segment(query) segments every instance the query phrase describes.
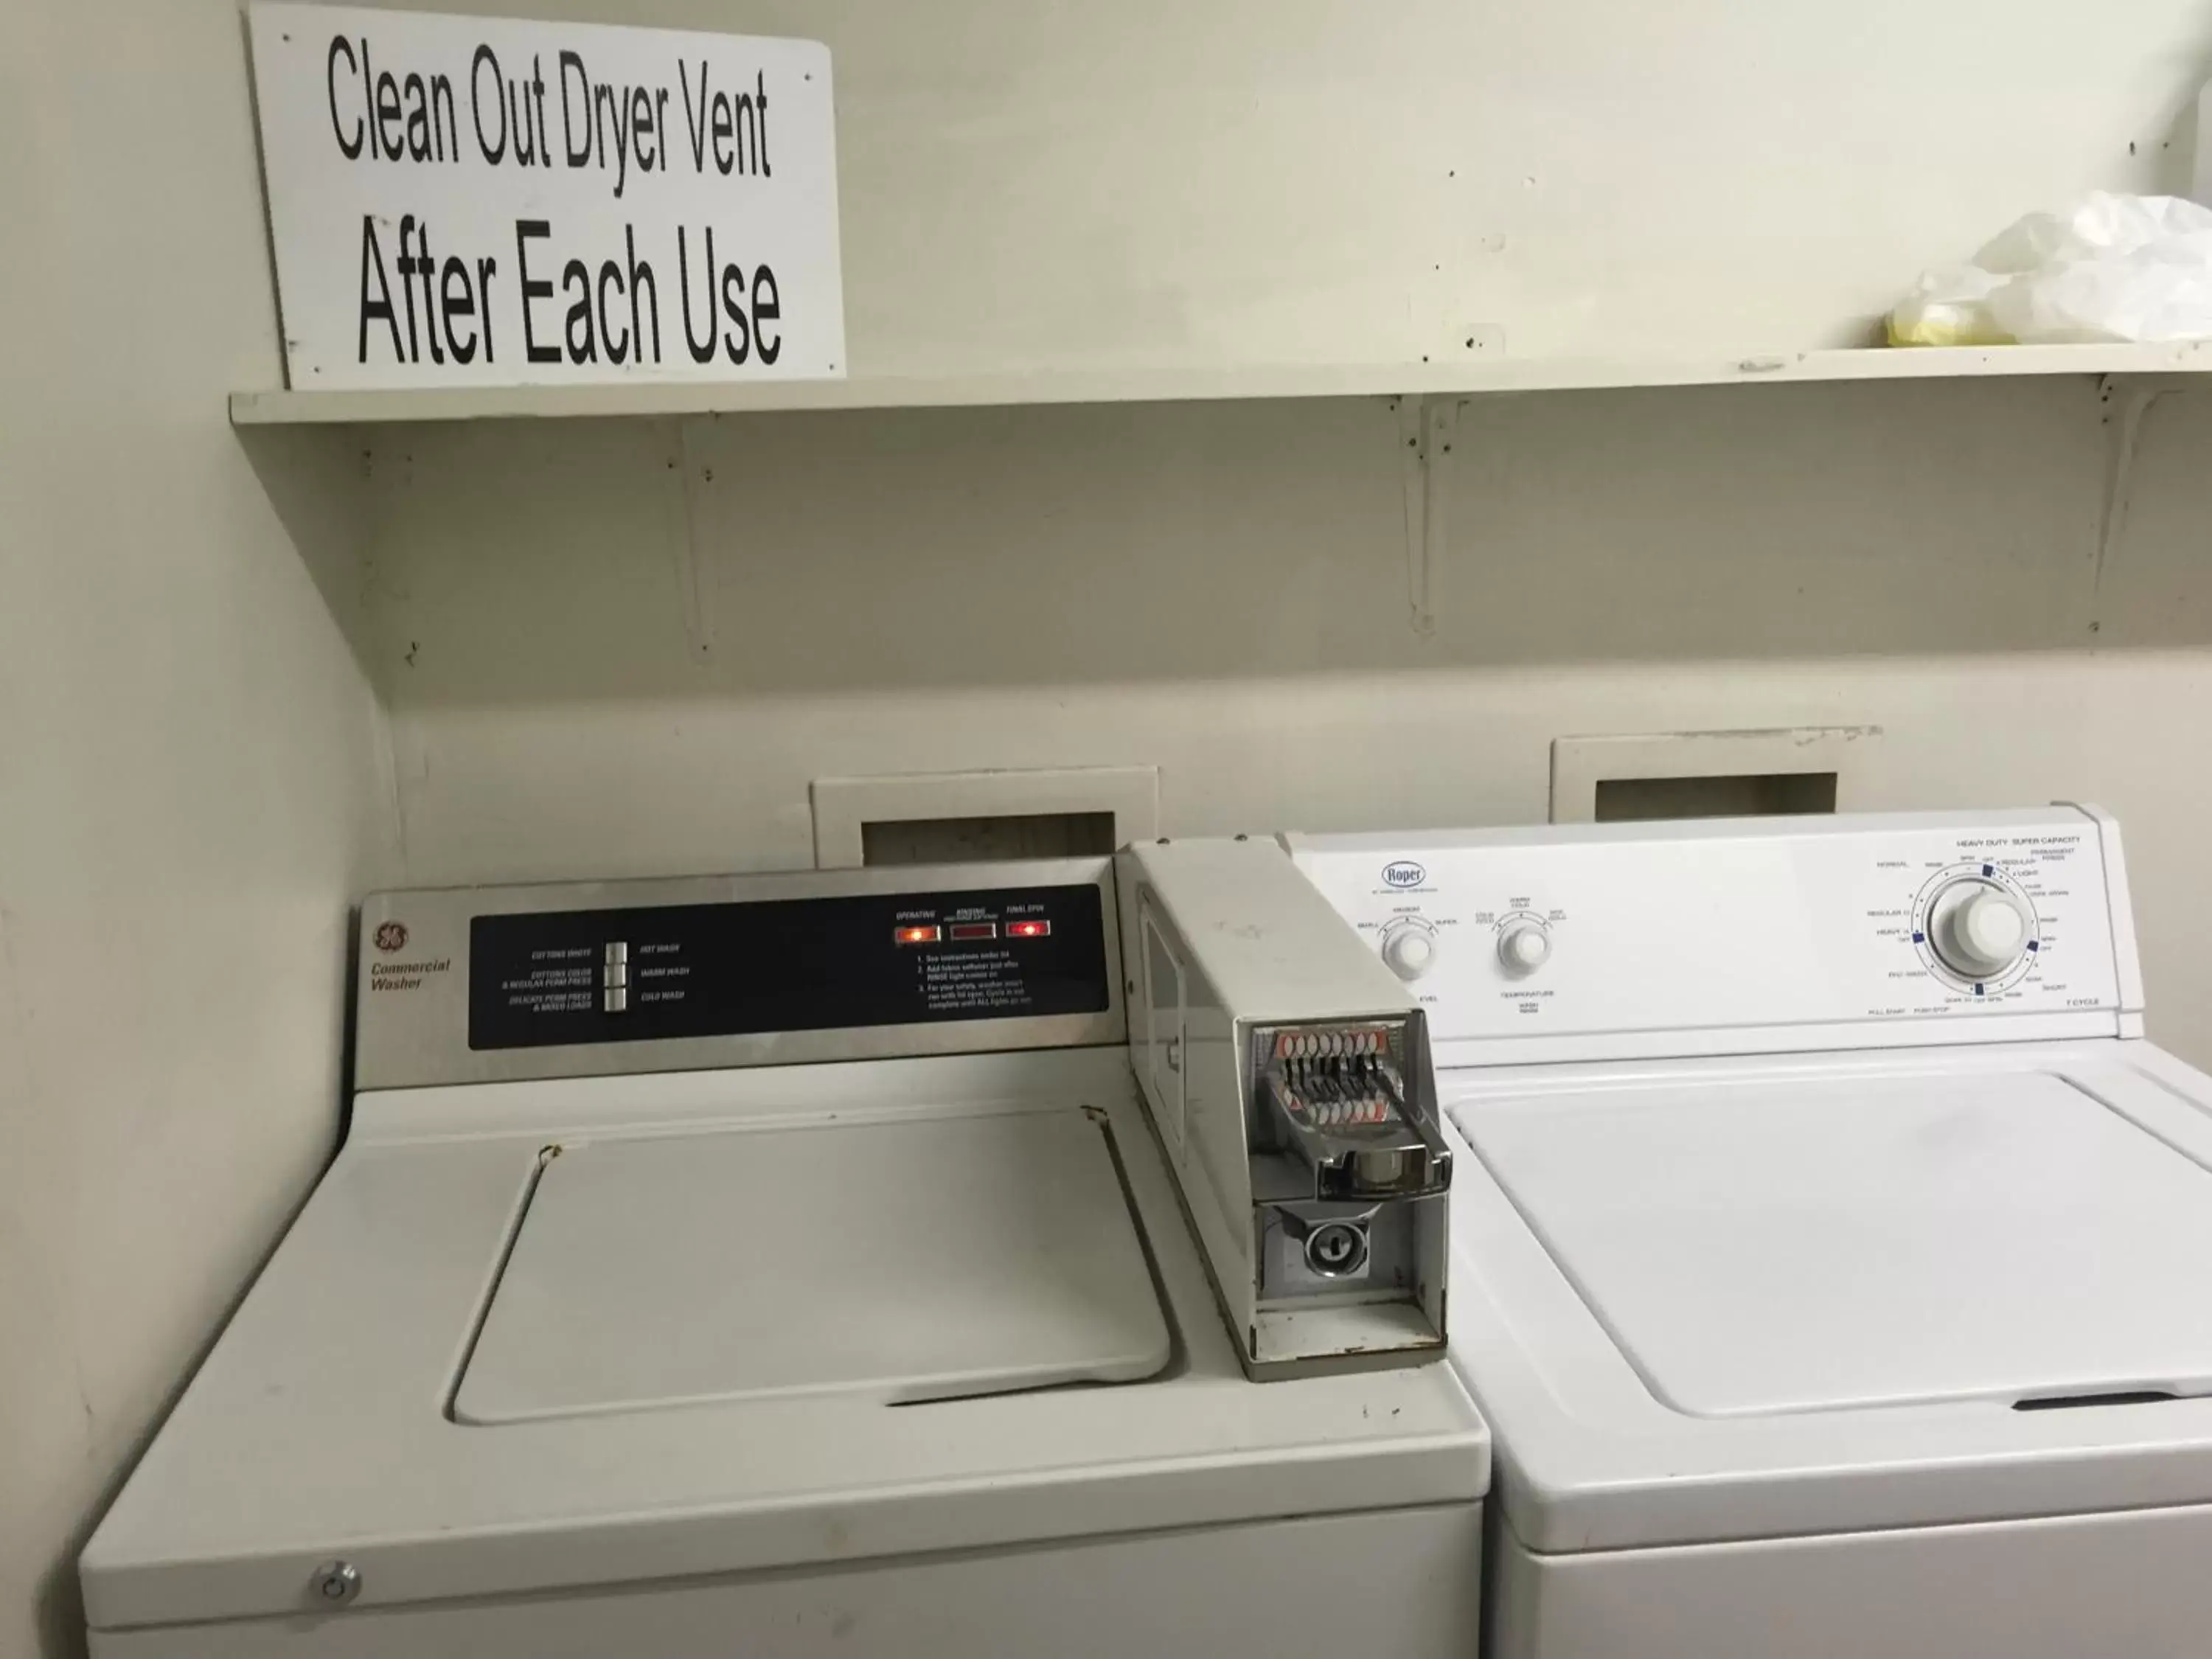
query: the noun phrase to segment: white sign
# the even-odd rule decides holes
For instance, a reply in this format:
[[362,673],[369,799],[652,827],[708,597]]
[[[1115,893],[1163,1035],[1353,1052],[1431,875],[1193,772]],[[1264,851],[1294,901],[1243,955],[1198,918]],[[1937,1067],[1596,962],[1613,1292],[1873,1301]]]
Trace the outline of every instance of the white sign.
[[830,58],[825,46],[810,41],[275,3],[253,6],[250,23],[262,149],[290,385],[305,389],[603,381],[836,377],[845,372]]

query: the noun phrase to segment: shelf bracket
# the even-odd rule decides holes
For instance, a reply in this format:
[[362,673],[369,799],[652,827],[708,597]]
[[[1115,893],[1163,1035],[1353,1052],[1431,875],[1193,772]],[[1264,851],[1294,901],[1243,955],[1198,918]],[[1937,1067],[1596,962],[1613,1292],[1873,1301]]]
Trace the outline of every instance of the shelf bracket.
[[1448,526],[1443,461],[1452,451],[1463,398],[1455,396],[1407,396],[1396,399],[1407,563],[1407,586],[1412,630],[1419,636],[1432,636],[1436,626],[1437,573]]
[[702,665],[713,660],[715,647],[714,617],[702,568],[700,527],[705,495],[713,480],[712,469],[699,459],[693,417],[677,417],[669,422],[666,451],[668,469],[677,476],[665,495],[669,532],[689,660]]
[[[2101,417],[2106,430],[2106,450],[2102,507],[2093,583],[2093,596],[2100,596],[2104,579],[2117,554],[2124,528],[2141,428],[2150,409],[2172,386],[2155,377],[2106,376],[2100,382],[2099,393],[2105,410]],[[2090,631],[2096,632],[2101,623],[2093,619]]]

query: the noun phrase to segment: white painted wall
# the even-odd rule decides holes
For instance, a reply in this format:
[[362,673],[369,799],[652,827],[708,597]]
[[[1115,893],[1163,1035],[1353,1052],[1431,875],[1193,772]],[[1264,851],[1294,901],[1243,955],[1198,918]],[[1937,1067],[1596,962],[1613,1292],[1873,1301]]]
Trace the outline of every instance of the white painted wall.
[[379,714],[368,680],[223,419],[224,392],[278,373],[236,13],[228,2],[83,5],[39,3],[0,6],[0,1655],[73,1655],[82,1642],[73,1556],[93,1517],[334,1144],[348,899],[386,869],[392,817]]
[[[2153,410],[2115,558],[2099,562],[2106,412],[2087,386],[1778,388],[1504,399],[1470,410],[1450,478],[1452,536],[1433,638],[1407,627],[1395,416],[1379,404],[989,412],[233,437],[222,392],[278,381],[240,27],[231,0],[18,0],[0,16],[0,1652],[74,1652],[73,1544],[327,1150],[335,1121],[345,899],[373,884],[804,864],[814,776],[989,766],[1157,763],[1170,831],[1537,817],[1555,732],[1815,721],[1887,726],[1869,781],[1883,805],[2097,796],[2127,817],[2142,880],[2155,1032],[2205,1061],[2212,896],[2191,857],[2212,742],[2212,585],[2205,560],[2203,393]],[[1915,271],[2082,187],[2173,182],[2169,137],[2212,47],[2198,0],[2126,0],[2085,25],[2073,9],[1872,0],[1781,6],[1224,0],[1011,7],[985,0],[492,0],[491,9],[817,35],[836,52],[850,333],[856,373],[1762,349],[1856,341]]]
[[2200,459],[2212,442],[2212,390],[2161,398],[2145,416],[2120,533],[2100,562],[2109,405],[2092,383],[1772,387],[1504,398],[1469,406],[1449,465],[1449,540],[1432,637],[1410,627],[1396,416],[1381,403],[884,415],[417,430],[375,437],[378,523],[362,646],[388,686],[410,879],[430,883],[809,864],[809,781],[819,775],[1025,766],[1158,764],[1166,833],[1541,819],[1553,736],[1812,724],[1880,725],[1865,805],[1905,807],[2094,798],[2123,815],[2137,865],[2155,1034],[2211,1064],[2211,897],[2193,847],[2212,785],[2212,560]]
[[[2111,407],[2086,384],[1833,387],[1500,398],[1470,406],[1450,471],[1451,538],[1433,638],[1407,627],[1398,422],[1382,404],[900,414],[370,432],[375,525],[362,645],[392,710],[410,878],[426,881],[805,863],[811,778],[871,771],[1154,763],[1170,830],[1539,816],[1548,738],[1558,732],[1838,720],[1888,726],[1875,783],[1896,805],[2105,793],[2150,856],[2207,798],[2167,756],[2202,741],[2166,699],[2197,685],[2212,631],[2191,454],[2207,431],[2201,398],[2167,398],[2150,413],[2112,569],[2100,558]],[[2167,188],[2188,173],[2185,126],[2212,42],[2195,0],[2131,0],[2097,24],[1980,0],[1934,17],[1910,0],[1765,8],[1409,0],[1387,15],[1335,0],[1098,7],[758,0],[743,26],[826,39],[836,61],[849,335],[856,374],[1445,358],[1454,352],[1677,354],[1861,342],[1915,272],[2086,186]],[[2173,1007],[2160,1028],[2212,1060],[2186,1024],[2204,896],[2150,940]],[[716,0],[660,0],[649,21],[728,27]]]
[[521,9],[812,35],[836,54],[852,366],[865,374],[1246,361],[1413,362],[1472,352],[1681,354],[1865,343],[1903,285],[1927,264],[1962,258],[2014,217],[2090,186],[2186,188],[2193,105],[2212,55],[2212,32],[2197,0],[2119,0],[2099,9],[1972,0],[1935,9],[1913,0],[1674,0],[1659,6],[1620,0],[1122,0],[1114,4],[823,0],[665,0],[617,9],[605,0],[518,0]]

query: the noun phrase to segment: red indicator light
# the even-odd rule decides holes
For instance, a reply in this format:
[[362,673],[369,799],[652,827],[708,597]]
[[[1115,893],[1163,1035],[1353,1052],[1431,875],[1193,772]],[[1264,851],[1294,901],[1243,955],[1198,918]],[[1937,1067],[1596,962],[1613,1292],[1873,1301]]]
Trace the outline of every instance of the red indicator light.
[[954,922],[949,928],[949,938],[955,941],[991,940],[996,938],[997,927],[995,922]]
[[895,929],[895,941],[900,945],[912,945],[938,942],[942,936],[941,930],[938,925],[923,925],[901,926]]
[[1051,923],[1046,920],[1017,920],[1006,923],[1006,934],[1012,938],[1038,938],[1048,935],[1051,930]]

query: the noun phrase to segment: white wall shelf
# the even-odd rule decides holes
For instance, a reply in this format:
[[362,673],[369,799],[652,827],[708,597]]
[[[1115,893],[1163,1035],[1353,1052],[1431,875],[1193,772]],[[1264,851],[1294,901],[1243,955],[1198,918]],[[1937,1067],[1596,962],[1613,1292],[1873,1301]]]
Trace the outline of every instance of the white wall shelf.
[[658,381],[584,386],[338,391],[236,392],[230,398],[230,418],[236,426],[380,423],[563,417],[663,417],[809,410],[974,407],[1407,395],[1443,397],[1561,390],[2067,374],[2148,376],[2212,372],[2212,341],[2171,344],[1818,350],[1722,359],[1498,358],[1449,365],[1276,366],[1071,371],[1033,375],[988,374],[769,382]]

